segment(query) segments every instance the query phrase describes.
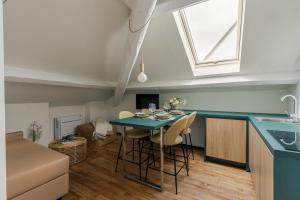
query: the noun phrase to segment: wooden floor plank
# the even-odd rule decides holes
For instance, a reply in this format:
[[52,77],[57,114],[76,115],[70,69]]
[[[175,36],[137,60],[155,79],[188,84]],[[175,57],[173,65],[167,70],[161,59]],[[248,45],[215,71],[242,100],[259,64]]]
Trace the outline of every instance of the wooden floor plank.
[[[230,167],[203,161],[203,152],[198,149],[195,153],[195,160],[190,160],[190,175],[188,176],[183,168],[178,177],[178,195],[175,194],[174,176],[165,175],[165,191],[161,192],[127,179],[120,174],[121,160],[118,173],[114,171],[119,142],[119,138],[103,146],[98,143],[91,144],[88,148],[88,156],[85,161],[72,166],[70,169],[70,192],[62,199],[67,200],[120,200],[124,199],[137,200],[151,200],[155,199],[162,200],[166,199],[183,200],[255,200],[255,192],[250,173],[240,169]],[[159,172],[153,170],[149,170],[149,179],[159,182]],[[166,169],[173,170],[173,163],[169,161],[165,161]],[[138,172],[138,167],[134,165],[128,165],[129,171]],[[157,156],[160,154],[157,151]]]

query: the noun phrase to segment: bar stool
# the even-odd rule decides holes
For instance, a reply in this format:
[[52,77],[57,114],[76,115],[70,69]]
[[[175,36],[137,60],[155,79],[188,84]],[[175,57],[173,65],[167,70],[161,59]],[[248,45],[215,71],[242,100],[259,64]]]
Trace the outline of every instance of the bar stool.
[[[188,164],[188,158],[185,154],[184,148],[182,143],[183,139],[181,135],[185,128],[186,128],[186,124],[188,119],[187,116],[185,116],[178,120],[169,127],[164,134],[163,141],[163,145],[169,147],[171,147],[172,152],[172,156],[171,160],[173,160],[174,164],[174,173],[163,172],[170,175],[171,175],[175,177],[175,181],[176,193],[177,195],[177,176],[181,169],[185,166],[187,175],[188,177],[188,167],[187,162]],[[160,144],[161,142],[160,138],[160,134],[156,134],[156,135],[150,137],[151,142],[148,154],[148,159],[147,163],[145,179],[147,180],[148,171],[149,167],[152,163],[148,163],[150,162],[150,157],[152,154],[153,160],[154,163],[155,159],[152,153],[151,155],[149,151],[153,150],[153,144]],[[176,168],[176,162],[180,160],[176,159],[177,155],[176,154],[176,150],[175,146],[180,144],[184,159],[184,163],[178,171]]]
[[[186,124],[186,128],[184,130],[181,135],[185,137],[185,144],[188,145],[187,142],[187,136],[189,136],[190,143],[189,148],[191,150],[193,161],[194,159],[194,151],[192,143],[191,134],[190,135],[191,131],[191,128],[190,128],[194,121],[197,113],[195,110],[194,112],[193,112],[187,117],[188,119]],[[190,154],[190,153],[187,152],[188,158]]]
[[[142,149],[141,144],[141,140],[146,138],[151,135],[150,134],[149,130],[144,129],[140,129],[132,128],[134,129],[125,130],[125,137],[133,140],[132,149],[132,157],[134,161],[135,143],[135,139],[139,140],[138,141],[138,147],[139,159],[137,164],[139,165],[139,175],[141,179],[141,166],[142,162],[141,159]],[[119,119],[129,118],[134,116],[134,114],[128,111],[121,111],[119,114]],[[117,171],[119,159],[120,159],[123,157],[119,154],[121,154],[122,144],[123,144],[123,140],[121,138],[121,142],[119,148],[117,160],[116,164],[115,171]],[[126,153],[128,153],[127,151]]]

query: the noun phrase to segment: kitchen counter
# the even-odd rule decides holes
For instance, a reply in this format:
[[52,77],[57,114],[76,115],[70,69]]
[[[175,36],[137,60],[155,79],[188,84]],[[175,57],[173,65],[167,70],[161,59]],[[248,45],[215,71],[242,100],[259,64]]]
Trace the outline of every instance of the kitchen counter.
[[[289,124],[274,122],[260,122],[255,119],[255,117],[260,117],[283,118],[287,118],[287,115],[283,114],[278,114],[258,113],[236,112],[213,111],[206,111],[196,110],[198,115],[198,116],[206,118],[216,118],[233,119],[248,120],[254,126],[269,149],[274,156],[278,156],[289,157],[295,159],[300,159],[300,152],[285,150],[281,144],[275,140],[272,136],[267,130],[290,131],[300,131],[300,124]],[[184,110],[189,113],[194,110]]]
[[300,152],[285,150],[283,146],[274,138],[272,136],[267,130],[288,131],[295,132],[299,132],[300,130],[300,124],[292,124],[268,122],[258,122],[255,118],[254,116],[249,116],[249,120],[253,125],[254,126],[269,149],[274,156],[290,157],[291,158],[300,160]]
[[[290,132],[300,131],[300,124],[290,124],[274,122],[263,122],[257,121],[255,117],[287,118],[287,115],[279,114],[246,113],[238,112],[230,112],[208,111],[204,111],[198,110],[198,116],[206,118],[215,118],[230,119],[245,120],[252,124],[254,128],[255,128],[267,147],[273,155],[273,161],[272,166],[274,167],[272,176],[273,184],[274,200],[300,199],[299,185],[300,175],[300,152],[285,150],[284,147],[266,130],[287,131],[292,131]],[[193,110],[186,110],[188,114]],[[266,175],[266,170],[262,172]],[[248,127],[248,135],[249,133],[249,125]]]

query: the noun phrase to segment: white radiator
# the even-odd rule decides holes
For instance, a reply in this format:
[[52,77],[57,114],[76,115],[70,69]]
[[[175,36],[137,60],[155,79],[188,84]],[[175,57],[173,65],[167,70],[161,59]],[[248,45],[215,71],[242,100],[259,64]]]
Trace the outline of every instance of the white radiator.
[[75,133],[75,130],[78,125],[82,124],[82,120],[81,115],[70,115],[72,116],[67,116],[55,118],[54,119],[55,140],[59,140],[65,137],[76,134]]

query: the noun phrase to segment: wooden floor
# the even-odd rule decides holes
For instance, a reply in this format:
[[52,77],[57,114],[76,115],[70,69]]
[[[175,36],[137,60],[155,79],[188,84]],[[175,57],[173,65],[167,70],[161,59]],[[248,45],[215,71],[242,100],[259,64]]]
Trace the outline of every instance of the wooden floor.
[[[255,194],[254,187],[249,173],[243,170],[203,161],[203,152],[197,151],[195,156],[195,160],[190,160],[190,175],[186,176],[185,170],[181,171],[178,178],[178,195],[175,194],[174,176],[165,175],[165,191],[161,192],[148,187],[129,180],[123,177],[120,172],[122,161],[120,161],[119,170],[117,173],[114,171],[119,139],[103,146],[95,143],[88,147],[88,156],[87,160],[71,167],[70,172],[70,192],[62,199],[67,200],[83,199],[81,200],[121,200],[125,199],[142,200],[164,199],[201,200],[233,200],[237,199],[246,200],[255,200]],[[154,181],[159,181],[159,172],[150,169],[149,176]],[[165,165],[167,169],[173,169],[173,164],[166,160]],[[138,168],[134,165],[129,165],[130,171],[137,172]]]

